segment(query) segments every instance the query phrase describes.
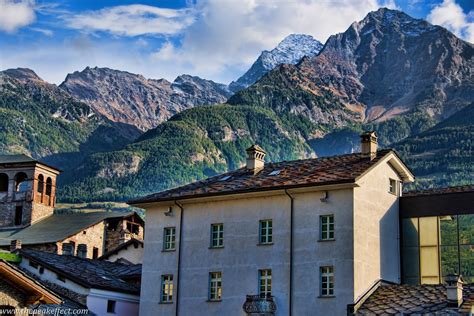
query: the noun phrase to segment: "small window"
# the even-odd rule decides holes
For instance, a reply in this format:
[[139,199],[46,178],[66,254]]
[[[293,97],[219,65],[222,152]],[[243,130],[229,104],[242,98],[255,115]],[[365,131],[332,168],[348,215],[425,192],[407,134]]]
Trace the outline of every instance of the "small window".
[[259,224],[259,243],[262,244],[269,244],[273,243],[272,234],[272,220],[261,220]]
[[226,181],[232,178],[232,176],[228,175],[229,176],[225,176],[219,179],[219,181]]
[[272,283],[272,272],[269,268],[264,270],[259,270],[259,293],[260,297],[271,297]]
[[16,206],[15,210],[15,214],[14,225],[16,225],[17,226],[22,224],[23,218],[23,206]]
[[9,179],[8,175],[4,173],[0,173],[0,192],[6,192],[8,191]]
[[163,251],[168,251],[175,250],[176,242],[176,228],[174,227],[166,227],[168,228],[164,228]]
[[116,301],[112,300],[108,300],[107,303],[107,313],[115,313],[116,303]]
[[324,216],[320,216],[320,240],[334,240],[334,215],[322,215]]
[[57,274],[57,279],[61,281],[62,282],[66,282],[65,276],[64,278],[62,275]]
[[44,267],[41,266],[39,269],[39,273],[42,274],[44,273]]
[[211,272],[209,278],[209,300],[214,301],[218,301],[222,299],[222,273],[220,272]]
[[161,302],[164,303],[171,303],[173,298],[173,275],[162,275],[161,282]]
[[212,224],[211,227],[211,248],[216,248],[223,247],[223,224]]
[[281,172],[281,170],[274,170],[268,174],[271,176],[279,175]]
[[87,245],[85,244],[79,244],[77,248],[77,256],[81,258],[87,258]]
[[320,268],[320,287],[321,291],[320,295],[323,296],[333,296],[334,294],[334,270],[332,266],[325,266]]
[[389,179],[389,192],[396,195],[397,193],[397,181],[393,179]]
[[99,249],[97,247],[93,247],[93,259],[97,259],[99,256]]

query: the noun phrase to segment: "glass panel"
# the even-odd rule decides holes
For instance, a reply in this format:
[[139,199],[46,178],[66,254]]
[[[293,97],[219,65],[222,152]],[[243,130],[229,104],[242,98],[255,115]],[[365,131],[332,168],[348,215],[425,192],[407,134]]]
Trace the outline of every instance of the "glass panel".
[[403,239],[402,237],[403,242],[402,246],[418,246],[418,218],[406,218],[402,220],[402,233]]
[[455,216],[441,216],[440,219],[440,245],[448,246],[457,246],[457,217]]
[[444,278],[449,274],[459,274],[458,269],[458,251],[457,246],[441,246],[440,248],[441,260],[441,273],[443,278]]
[[458,216],[459,224],[460,244],[470,245],[474,245],[474,215],[460,215]]
[[419,248],[417,247],[404,247],[403,249],[402,247],[403,265],[403,279],[413,277],[417,279],[417,284],[419,281]]
[[438,217],[423,217],[419,219],[419,226],[420,246],[434,246],[438,244]]
[[425,246],[420,248],[420,270],[422,278],[422,283],[427,283],[423,281],[423,280],[429,278],[432,283],[432,279],[436,278],[436,283],[439,283],[439,267],[438,248],[435,246]]
[[472,245],[464,245],[460,247],[461,273],[466,283],[474,277],[474,246]]

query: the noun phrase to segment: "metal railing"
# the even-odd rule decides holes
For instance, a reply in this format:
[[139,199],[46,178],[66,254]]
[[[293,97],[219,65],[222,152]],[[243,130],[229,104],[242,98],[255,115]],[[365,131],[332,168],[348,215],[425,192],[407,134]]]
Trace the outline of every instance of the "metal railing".
[[243,310],[248,314],[251,315],[255,314],[260,315],[273,315],[276,311],[277,308],[272,296],[248,295],[247,294],[246,300],[243,306]]

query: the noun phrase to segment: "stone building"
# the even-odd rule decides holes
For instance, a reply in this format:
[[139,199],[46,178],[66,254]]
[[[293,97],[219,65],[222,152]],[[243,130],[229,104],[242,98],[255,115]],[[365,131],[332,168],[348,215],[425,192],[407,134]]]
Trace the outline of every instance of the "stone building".
[[347,315],[347,305],[357,302],[380,278],[395,283],[401,282],[399,238],[399,203],[403,183],[414,181],[414,176],[393,150],[377,150],[377,138],[374,132],[362,134],[361,152],[339,156],[274,163],[264,163],[265,152],[256,145],[248,149],[247,165],[243,168],[187,185],[131,201],[132,205],[144,208],[147,213],[147,223],[140,308],[140,315],[261,315]]
[[25,155],[0,155],[0,228],[19,228],[28,226],[54,213],[55,196],[56,192],[56,178],[59,174],[60,170],[37,161],[32,158]]
[[104,260],[112,262],[117,262],[127,264],[142,264],[143,262],[144,244],[142,240],[135,239],[133,238],[124,243],[121,244],[117,247],[109,251],[99,258],[99,260]]
[[61,171],[24,155],[1,155],[0,160],[0,248],[8,249],[13,241],[17,241],[25,247],[60,254],[76,255],[87,258],[97,258],[131,239],[143,240],[144,232],[144,222],[136,212],[99,212],[64,214],[54,214],[56,187],[56,178]]

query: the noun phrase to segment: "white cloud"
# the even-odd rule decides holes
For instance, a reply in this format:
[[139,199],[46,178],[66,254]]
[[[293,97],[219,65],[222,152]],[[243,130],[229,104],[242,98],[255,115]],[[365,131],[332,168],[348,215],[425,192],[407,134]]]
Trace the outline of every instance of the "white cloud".
[[434,24],[440,25],[446,28],[458,36],[474,44],[474,10],[470,11],[468,14],[464,13],[462,7],[453,0],[444,0],[442,3],[434,7],[427,17],[428,21]]
[[9,33],[13,32],[22,27],[29,25],[35,21],[34,2],[33,0],[0,0],[0,31],[4,31]]
[[375,10],[382,6],[394,7],[394,1],[362,0],[358,1],[348,0],[318,1],[304,0],[287,1],[283,0],[197,0],[192,8],[197,13],[196,21],[185,30],[180,44],[173,47],[167,44],[154,54],[155,60],[162,60],[173,61],[179,70],[185,64],[190,66],[189,72],[201,76],[223,82],[229,82],[245,71],[256,58],[262,50],[273,48],[286,36],[292,33],[300,33],[313,35],[317,39],[323,42],[332,34],[345,31],[353,21],[361,20],[370,11]]
[[33,31],[37,32],[49,37],[52,37],[54,33],[53,32],[52,30],[40,28],[32,27],[28,28]]
[[95,11],[89,11],[79,14],[68,14],[63,17],[70,28],[91,32],[98,31],[103,31],[118,35],[133,36],[148,34],[157,34],[170,35],[178,33],[191,24],[195,20],[190,9],[179,9],[179,10],[159,8],[152,6],[135,4],[133,5],[126,5],[110,7]]

